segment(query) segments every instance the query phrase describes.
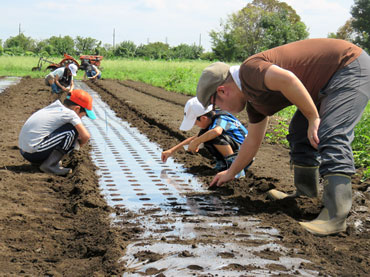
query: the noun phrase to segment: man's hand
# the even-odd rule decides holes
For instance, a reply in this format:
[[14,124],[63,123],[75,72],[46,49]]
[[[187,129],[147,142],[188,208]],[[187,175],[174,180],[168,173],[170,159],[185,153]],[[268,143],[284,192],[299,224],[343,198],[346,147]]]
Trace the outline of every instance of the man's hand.
[[318,116],[317,118],[313,119],[314,120],[309,121],[309,126],[307,131],[307,135],[310,142],[313,148],[318,149],[318,145],[320,141],[318,137],[318,131],[321,120]]
[[225,170],[225,171],[220,172],[216,175],[212,181],[209,186],[209,188],[214,187],[219,187],[223,185],[225,183],[229,181],[234,179],[235,176],[231,175],[229,170]]

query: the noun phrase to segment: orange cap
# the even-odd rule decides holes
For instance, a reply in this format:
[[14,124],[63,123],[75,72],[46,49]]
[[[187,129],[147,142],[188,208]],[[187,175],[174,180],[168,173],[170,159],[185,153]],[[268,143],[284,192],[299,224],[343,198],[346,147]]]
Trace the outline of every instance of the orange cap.
[[91,96],[85,91],[80,89],[76,89],[70,92],[70,96],[67,96],[67,100],[68,99],[86,109],[87,115],[89,118],[94,119],[96,118],[95,114],[92,110],[92,104],[93,100]]

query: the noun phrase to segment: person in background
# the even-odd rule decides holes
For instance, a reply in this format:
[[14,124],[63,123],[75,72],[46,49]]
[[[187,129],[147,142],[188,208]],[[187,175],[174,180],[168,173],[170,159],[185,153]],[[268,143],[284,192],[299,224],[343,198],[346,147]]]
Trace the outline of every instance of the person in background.
[[58,68],[52,72],[49,73],[45,78],[45,84],[52,87],[52,93],[54,93],[58,94],[64,92],[71,92],[74,88],[73,76],[77,76],[78,67],[74,64],[70,64],[67,66]]
[[[247,129],[231,114],[227,112],[219,110],[213,111],[211,105],[206,108],[205,109],[195,96],[187,101],[184,110],[184,117],[179,130],[188,131],[195,125],[201,128],[199,134],[188,138],[168,150],[162,152],[161,158],[163,162],[166,162],[169,157],[179,150],[183,148],[190,152],[196,153],[203,145],[214,158],[216,162],[214,170],[221,171],[230,167],[235,158],[240,146],[243,142],[248,133]],[[241,170],[238,177],[244,176],[244,170]],[[251,163],[247,166],[248,168]]]
[[288,139],[290,146],[291,163],[294,170],[294,184],[297,191],[291,195],[274,189],[268,192],[268,196],[274,200],[299,196],[318,197],[319,174],[324,178],[323,208],[317,218],[309,222],[299,222],[304,229],[316,235],[329,235],[338,233],[346,230],[346,219],[352,205],[351,175],[355,173],[354,161],[351,146],[354,136],[354,128],[359,121],[370,97],[370,56],[358,46],[346,41],[337,39],[308,39],[287,44],[258,53],[246,59],[241,66],[229,66],[224,63],[214,63],[204,70],[198,83],[197,97],[205,108],[212,102],[220,108],[237,114],[246,107],[249,119],[248,136],[244,142],[235,161],[228,170],[218,173],[209,186],[220,186],[234,177],[256,154],[261,144],[267,128],[268,117],[290,105],[294,105],[298,108],[290,123]]
[[63,157],[74,149],[77,149],[87,143],[90,138],[90,134],[82,123],[81,118],[86,115],[91,119],[95,119],[96,117],[92,109],[92,98],[86,91],[77,89],[70,92],[64,101],[64,105],[58,100],[31,115],[24,124],[19,135],[19,146],[21,155],[27,160],[32,163],[38,165],[41,171],[47,173],[52,173],[58,175],[65,175],[71,172],[71,168],[65,168],[61,166],[61,161]]
[[84,76],[84,80],[86,80],[86,78],[93,81],[99,79],[101,79],[101,72],[98,68],[98,67],[92,64],[87,61],[83,61],[85,62],[80,66],[85,70]]

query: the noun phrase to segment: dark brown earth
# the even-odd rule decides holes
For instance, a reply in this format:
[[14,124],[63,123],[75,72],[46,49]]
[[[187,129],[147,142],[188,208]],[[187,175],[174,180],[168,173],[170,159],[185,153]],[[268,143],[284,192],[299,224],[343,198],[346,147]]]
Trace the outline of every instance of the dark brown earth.
[[[118,262],[129,242],[137,239],[142,229],[140,225],[124,224],[117,226],[112,225],[108,216],[112,213],[123,214],[127,217],[134,217],[134,214],[109,207],[100,192],[94,166],[89,157],[89,147],[85,147],[65,159],[64,165],[73,168],[73,173],[65,178],[42,173],[23,159],[17,146],[18,134],[25,120],[35,111],[47,105],[56,99],[41,79],[23,78],[19,84],[10,87],[0,94],[0,145],[1,149],[0,158],[0,276],[113,276],[125,272],[125,265]],[[361,183],[361,168],[353,179],[353,205],[348,221],[348,230],[335,236],[321,237],[314,236],[301,229],[297,221],[314,219],[322,208],[320,199],[311,200],[306,198],[273,202],[266,199],[266,191],[276,187],[285,191],[292,191],[292,173],[289,168],[288,149],[282,146],[263,143],[254,163],[245,179],[230,182],[223,188],[213,191],[224,198],[233,198],[239,207],[240,215],[252,215],[262,220],[263,224],[279,229],[280,243],[286,247],[298,249],[296,256],[310,260],[311,264],[302,263],[301,267],[317,271],[323,276],[370,276],[370,225],[369,206],[370,196],[369,181]],[[185,133],[178,130],[183,116],[183,106],[190,97],[132,81],[101,80],[90,84],[121,118],[129,122],[166,150],[197,131]],[[179,152],[174,157],[192,173],[196,175],[207,185],[215,175],[207,153],[193,154]],[[239,119],[247,126],[246,113],[239,114]],[[279,259],[268,252],[264,253],[270,260]],[[143,255],[152,255],[151,259],[161,259],[154,253],[143,253]],[[269,130],[278,122],[272,117]],[[161,274],[153,270],[152,276]],[[242,270],[236,266],[234,270]]]

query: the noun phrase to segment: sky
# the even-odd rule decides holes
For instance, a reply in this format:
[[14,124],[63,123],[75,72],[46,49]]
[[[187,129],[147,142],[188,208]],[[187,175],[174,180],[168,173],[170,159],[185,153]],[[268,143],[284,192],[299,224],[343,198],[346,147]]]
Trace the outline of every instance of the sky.
[[[184,43],[190,45],[200,45],[207,51],[211,51],[211,41],[208,33],[213,30],[219,31],[221,21],[225,22],[229,15],[240,10],[253,0],[114,0],[65,0],[61,1],[39,0],[0,0],[1,11],[0,22],[0,38],[3,42],[7,39],[18,35],[20,30],[25,36],[38,40],[48,39],[52,36],[90,37],[98,40],[105,44],[117,45],[123,41],[132,41],[137,45],[158,42],[168,43],[172,47]],[[297,13],[308,28],[310,33],[310,38],[327,37],[328,33],[337,31],[350,17],[350,9],[355,0],[285,0]]]

